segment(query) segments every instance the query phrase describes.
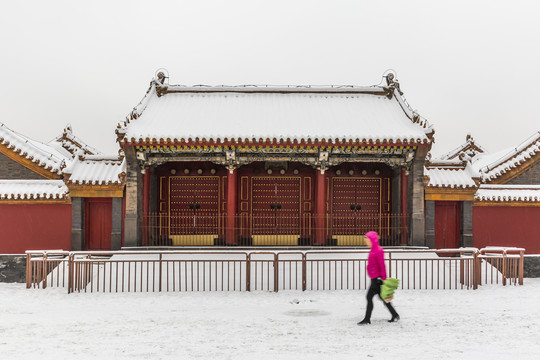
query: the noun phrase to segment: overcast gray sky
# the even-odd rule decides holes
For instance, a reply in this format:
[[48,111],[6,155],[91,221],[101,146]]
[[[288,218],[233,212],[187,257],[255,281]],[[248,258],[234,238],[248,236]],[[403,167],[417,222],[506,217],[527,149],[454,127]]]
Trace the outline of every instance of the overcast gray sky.
[[37,1],[3,0],[0,4],[0,122],[36,140],[47,141],[59,134],[67,123],[72,123],[75,134],[91,145],[109,153],[117,152],[114,128],[143,97],[156,70],[163,67],[169,70],[171,84],[343,84],[366,85],[378,84],[385,69],[394,69],[408,102],[436,128],[436,139],[432,153],[439,155],[460,145],[468,132],[489,151],[515,146],[540,129],[537,107],[540,101],[537,73],[540,62],[540,6],[537,1],[459,0],[447,1],[419,0],[397,1],[237,0],[215,1]]

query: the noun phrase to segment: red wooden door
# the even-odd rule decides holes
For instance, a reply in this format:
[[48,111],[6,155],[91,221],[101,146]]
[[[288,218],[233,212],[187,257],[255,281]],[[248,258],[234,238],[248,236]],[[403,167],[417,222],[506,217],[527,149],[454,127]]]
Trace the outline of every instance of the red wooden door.
[[85,250],[111,250],[112,217],[112,198],[87,198],[85,201]]
[[452,201],[435,201],[435,247],[440,249],[445,248],[458,248],[460,245],[460,235],[461,225],[460,227],[461,217],[460,211],[461,209],[460,202]]
[[381,209],[381,178],[332,178],[332,231],[334,235],[360,235],[372,230],[378,231]]
[[301,177],[252,177],[252,234],[257,235],[300,235]]
[[170,235],[177,235],[204,234],[217,234],[219,225],[219,206],[220,202],[219,181],[219,176],[171,176],[169,179],[169,197]]

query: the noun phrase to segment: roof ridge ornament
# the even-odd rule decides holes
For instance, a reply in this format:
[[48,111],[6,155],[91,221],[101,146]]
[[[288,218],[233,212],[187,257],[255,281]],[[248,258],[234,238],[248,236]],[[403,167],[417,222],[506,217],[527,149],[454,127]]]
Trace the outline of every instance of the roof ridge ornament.
[[404,93],[401,91],[399,81],[396,79],[397,75],[394,70],[390,70],[386,72],[385,71],[386,75],[383,74],[384,79],[385,78],[387,86],[391,90],[388,96],[391,98],[393,93],[394,93],[394,90],[397,90],[402,97]]
[[70,123],[67,123],[64,129],[63,134],[65,136],[69,134],[72,134],[73,133],[72,126]]
[[154,79],[151,81],[155,84],[157,96],[160,97],[165,94],[167,93],[167,91],[169,83],[169,75],[168,71],[164,68],[161,68],[156,71]]

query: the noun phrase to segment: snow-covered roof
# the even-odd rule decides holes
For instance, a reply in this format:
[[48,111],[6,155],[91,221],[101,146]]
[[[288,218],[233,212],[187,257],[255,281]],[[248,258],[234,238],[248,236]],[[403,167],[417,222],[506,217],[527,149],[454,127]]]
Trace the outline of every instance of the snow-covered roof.
[[540,185],[481,185],[477,191],[474,197],[476,201],[514,202],[540,202]]
[[465,188],[475,188],[478,183],[474,180],[479,178],[479,175],[469,163],[464,161],[458,161],[457,163],[453,161],[447,161],[452,164],[445,164],[441,161],[436,163],[430,163],[425,167],[424,172],[425,176],[428,178],[427,187]]
[[73,134],[72,128],[70,124],[67,124],[62,133],[53,140],[47,144],[54,146],[59,144],[73,156],[81,152],[86,155],[97,155],[101,154],[101,152],[87,144],[78,137]]
[[59,174],[68,159],[65,154],[53,146],[47,145],[29,138],[10,129],[2,123],[0,123],[0,143],[21,156],[31,161],[41,167],[53,173]]
[[429,143],[433,129],[409,108],[398,89],[391,87],[374,86],[368,87],[346,86],[315,87],[309,86],[215,86],[194,86],[164,85],[154,80],[140,104],[136,106],[124,122],[119,124],[117,131],[123,143],[144,143],[221,142],[233,141],[244,142],[258,142],[279,139],[302,142],[315,140],[333,142],[355,141],[365,143],[403,143],[424,144]]
[[87,156],[77,156],[64,170],[64,172],[67,176],[67,183],[75,184],[98,185],[103,185],[118,184],[123,182],[123,178],[126,173],[126,162],[124,156],[85,155]]
[[38,199],[43,200],[68,199],[69,195],[69,190],[62,180],[0,180],[0,200],[34,200]]
[[525,141],[516,147],[497,153],[501,155],[494,159],[492,157],[484,159],[476,164],[481,174],[484,181],[489,181],[493,180],[518,167],[533,157],[540,152],[540,131],[530,137]]

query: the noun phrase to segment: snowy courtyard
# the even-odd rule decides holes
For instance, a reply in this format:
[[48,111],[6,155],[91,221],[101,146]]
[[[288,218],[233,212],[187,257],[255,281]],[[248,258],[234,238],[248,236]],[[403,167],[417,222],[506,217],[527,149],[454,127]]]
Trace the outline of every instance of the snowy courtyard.
[[540,279],[526,278],[523,286],[485,285],[476,290],[398,290],[394,304],[402,319],[397,323],[388,324],[389,314],[380,301],[376,301],[371,326],[357,326],[365,309],[365,290],[333,291],[227,292],[143,293],[81,293],[67,294],[65,289],[25,289],[25,284],[0,284],[0,358],[5,359],[39,358],[44,359],[163,359],[352,359],[375,358],[410,359],[427,358],[450,359],[486,358],[495,359],[536,359],[540,350]]

